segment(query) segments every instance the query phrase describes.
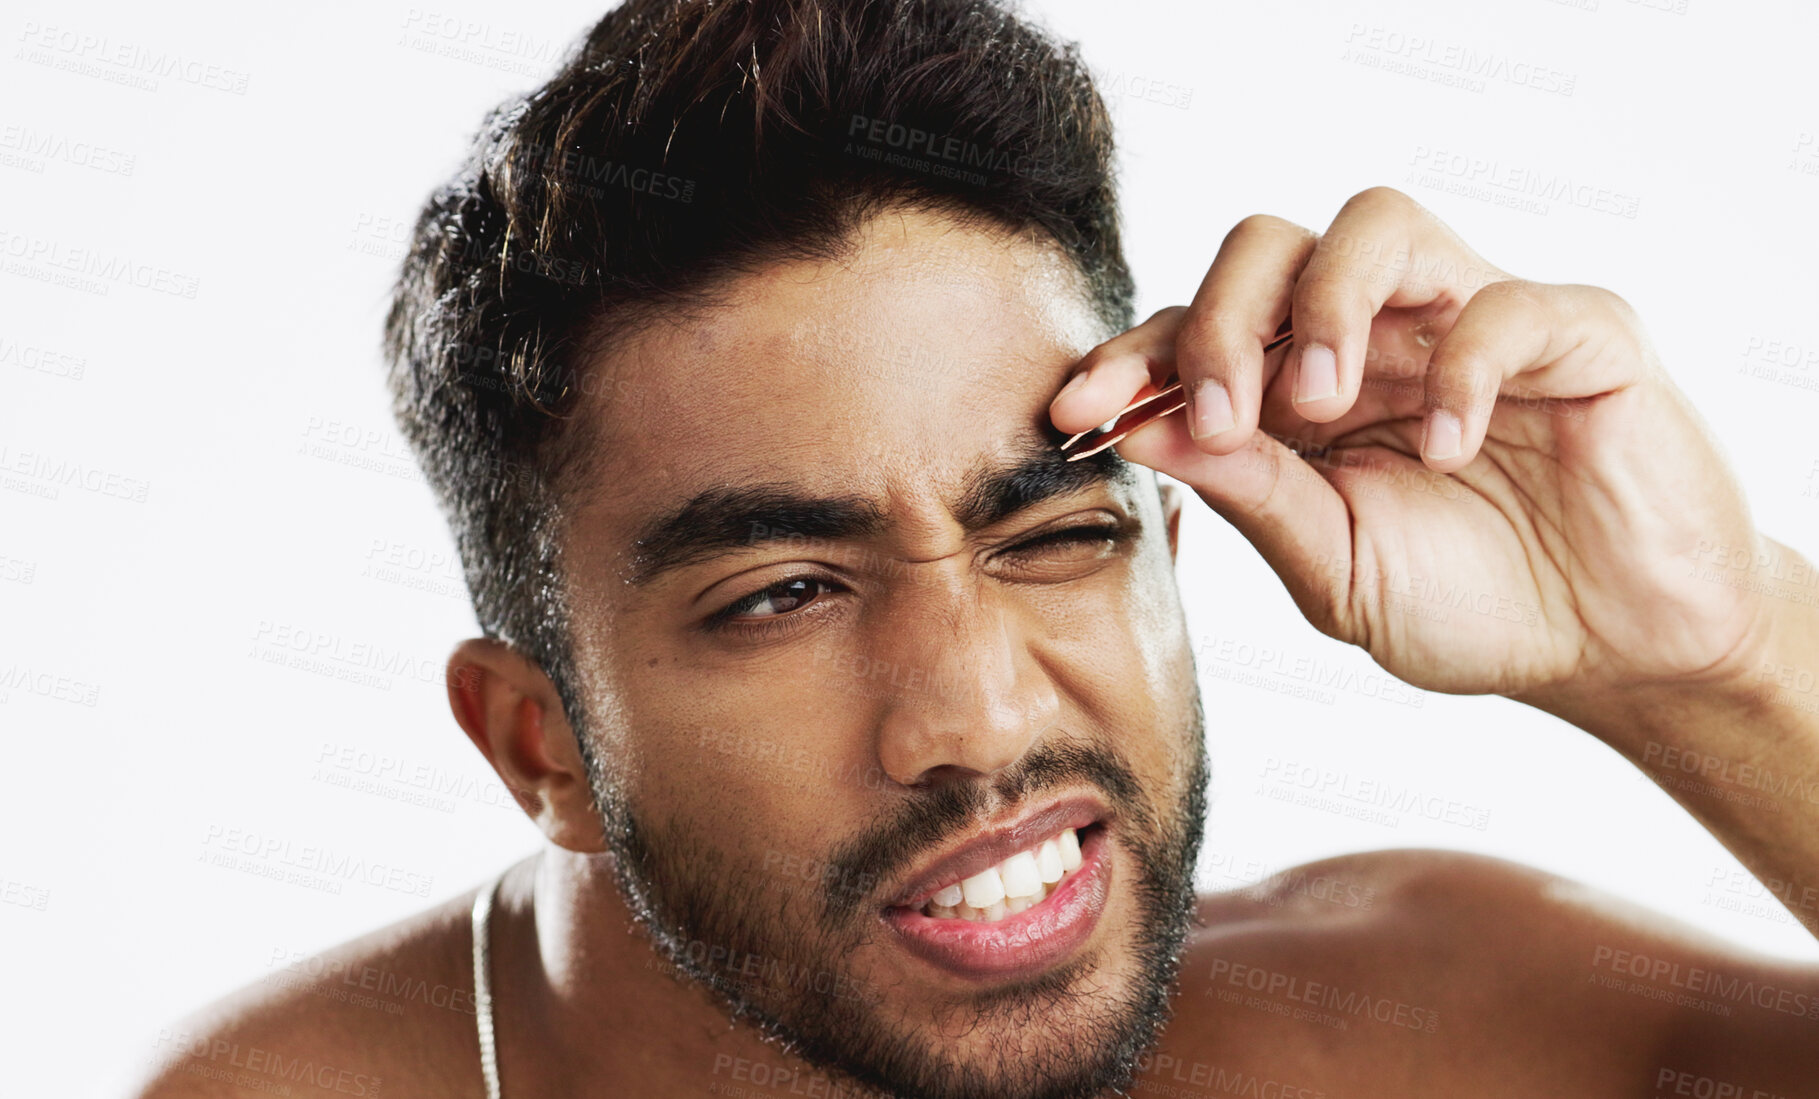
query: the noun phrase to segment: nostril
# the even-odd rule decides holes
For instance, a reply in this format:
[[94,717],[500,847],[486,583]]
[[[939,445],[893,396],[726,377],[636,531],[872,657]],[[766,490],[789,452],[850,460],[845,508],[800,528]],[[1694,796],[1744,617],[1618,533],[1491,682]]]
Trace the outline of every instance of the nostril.
[[953,764],[941,764],[926,769],[911,782],[900,784],[909,789],[920,791],[934,790],[958,784],[975,782],[984,777],[982,773],[971,768]]

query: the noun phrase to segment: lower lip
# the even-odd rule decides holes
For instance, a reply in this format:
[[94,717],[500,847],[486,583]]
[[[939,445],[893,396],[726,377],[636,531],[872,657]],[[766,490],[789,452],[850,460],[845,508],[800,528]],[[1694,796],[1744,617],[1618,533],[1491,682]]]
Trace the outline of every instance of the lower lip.
[[911,953],[947,972],[970,979],[1036,976],[1076,951],[1092,933],[1103,913],[1109,893],[1109,852],[1105,844],[1103,827],[1089,833],[1081,845],[1082,865],[1039,904],[993,923],[975,922],[957,918],[934,918],[912,909],[897,907],[885,910],[884,917]]

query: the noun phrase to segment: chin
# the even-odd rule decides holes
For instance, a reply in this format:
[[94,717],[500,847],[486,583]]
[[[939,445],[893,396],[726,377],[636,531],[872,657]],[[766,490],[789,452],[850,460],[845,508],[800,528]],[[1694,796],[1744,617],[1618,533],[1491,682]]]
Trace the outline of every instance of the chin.
[[1141,1054],[1152,1046],[1167,1018],[1180,947],[1169,920],[1158,920],[1139,890],[1128,890],[1108,909],[1094,941],[1076,954],[1038,972],[984,981],[960,981],[902,949],[888,932],[853,954],[858,984],[877,993],[836,1018],[802,1002],[774,1005],[790,1017],[772,1020],[771,1032],[792,1042],[806,1056],[887,1094],[933,1099],[1092,1099],[1131,1083]]

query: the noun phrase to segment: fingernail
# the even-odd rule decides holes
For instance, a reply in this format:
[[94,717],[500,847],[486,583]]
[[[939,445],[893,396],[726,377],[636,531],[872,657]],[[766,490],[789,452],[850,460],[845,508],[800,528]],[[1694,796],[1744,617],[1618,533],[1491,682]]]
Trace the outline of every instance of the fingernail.
[[1303,350],[1299,368],[1295,399],[1297,403],[1329,398],[1338,395],[1338,379],[1335,353],[1329,348],[1316,344],[1308,344]]
[[1057,398],[1079,390],[1083,387],[1089,376],[1089,371],[1082,371],[1071,378],[1057,394]]
[[1209,437],[1230,429],[1235,423],[1232,404],[1227,389],[1217,381],[1208,380],[1198,383],[1192,392],[1190,407],[1189,426],[1191,438],[1199,439]]
[[1462,449],[1462,427],[1460,419],[1454,414],[1444,409],[1436,409],[1429,414],[1426,420],[1421,454],[1428,460],[1441,461],[1456,457]]

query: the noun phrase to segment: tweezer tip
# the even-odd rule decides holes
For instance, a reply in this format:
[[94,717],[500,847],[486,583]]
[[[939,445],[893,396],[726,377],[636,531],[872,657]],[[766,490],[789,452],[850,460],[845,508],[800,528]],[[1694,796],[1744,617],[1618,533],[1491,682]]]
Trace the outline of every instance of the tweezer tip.
[[1114,445],[1124,437],[1121,435],[1116,438],[1105,437],[1098,441],[1092,446],[1080,449],[1065,456],[1068,463],[1091,457]]

